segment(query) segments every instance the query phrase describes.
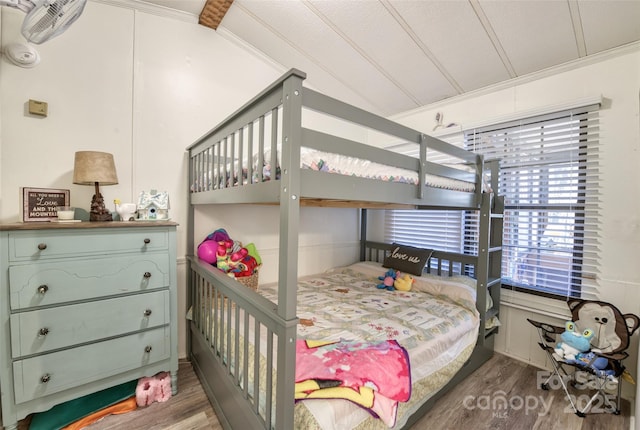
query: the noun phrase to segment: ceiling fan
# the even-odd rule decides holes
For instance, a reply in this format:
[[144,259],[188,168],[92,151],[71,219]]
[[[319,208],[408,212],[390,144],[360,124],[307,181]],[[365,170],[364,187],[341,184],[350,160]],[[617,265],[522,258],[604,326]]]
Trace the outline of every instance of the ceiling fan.
[[53,38],[61,34],[81,15],[87,0],[0,0],[0,6],[7,6],[16,8],[26,13],[21,32],[28,41],[36,44],[40,44]]

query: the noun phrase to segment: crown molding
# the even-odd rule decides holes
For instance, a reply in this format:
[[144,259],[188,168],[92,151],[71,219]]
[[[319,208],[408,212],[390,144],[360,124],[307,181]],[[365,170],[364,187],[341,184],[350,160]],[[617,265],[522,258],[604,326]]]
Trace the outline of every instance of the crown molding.
[[143,1],[121,0],[90,0],[91,2],[104,4],[133,10],[169,18],[191,23],[198,24],[199,16],[186,12],[173,9],[158,5],[147,3]]
[[391,116],[390,119],[395,120],[400,120],[406,117],[410,117],[423,112],[445,107],[451,104],[484,95],[493,93],[501,90],[511,88],[561,73],[579,69],[583,67],[601,62],[624,55],[631,53],[640,52],[640,42],[633,42],[631,43],[594,54],[542,70],[519,77],[500,82],[492,85],[451,97],[423,106]]

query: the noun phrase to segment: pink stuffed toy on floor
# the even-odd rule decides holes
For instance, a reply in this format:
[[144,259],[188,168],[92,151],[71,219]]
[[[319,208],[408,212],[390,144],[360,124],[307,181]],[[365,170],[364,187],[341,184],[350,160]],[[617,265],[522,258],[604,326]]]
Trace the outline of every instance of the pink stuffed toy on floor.
[[172,393],[170,376],[168,372],[161,372],[152,377],[144,377],[139,379],[136,389],[136,402],[139,407],[147,406],[155,402],[165,402],[171,397]]

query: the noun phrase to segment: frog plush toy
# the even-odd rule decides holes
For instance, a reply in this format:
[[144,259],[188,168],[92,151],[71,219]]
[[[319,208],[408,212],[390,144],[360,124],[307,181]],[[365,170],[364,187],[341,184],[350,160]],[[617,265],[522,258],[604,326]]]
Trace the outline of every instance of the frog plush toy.
[[556,344],[554,351],[560,357],[570,361],[576,360],[576,354],[583,353],[589,351],[591,347],[590,341],[594,334],[593,330],[588,328],[581,333],[577,331],[574,321],[567,321],[565,324],[565,331],[560,335],[561,341]]

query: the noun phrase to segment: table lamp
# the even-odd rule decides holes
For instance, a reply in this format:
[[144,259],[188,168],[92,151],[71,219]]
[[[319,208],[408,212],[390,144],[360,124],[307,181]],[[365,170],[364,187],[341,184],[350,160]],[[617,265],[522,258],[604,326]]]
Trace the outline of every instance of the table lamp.
[[95,193],[91,202],[90,221],[112,221],[112,217],[111,212],[106,209],[103,197],[100,193],[99,185],[111,185],[118,184],[113,155],[109,153],[93,151],[79,151],[75,153],[73,183],[83,185],[95,185]]

